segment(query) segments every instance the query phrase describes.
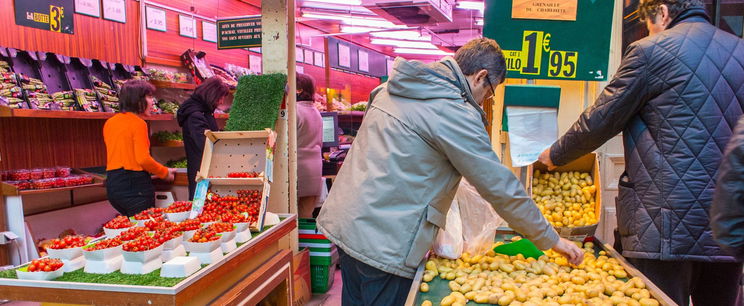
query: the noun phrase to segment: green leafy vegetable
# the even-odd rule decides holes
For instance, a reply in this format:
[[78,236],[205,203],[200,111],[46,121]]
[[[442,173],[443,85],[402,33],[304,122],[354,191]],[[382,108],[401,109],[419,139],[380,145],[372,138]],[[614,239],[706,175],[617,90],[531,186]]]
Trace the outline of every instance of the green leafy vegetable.
[[287,79],[286,74],[267,74],[263,75],[247,75],[240,78],[228,121],[227,120],[226,130],[231,131],[247,131],[262,130],[266,128],[274,128],[278,115],[280,105],[284,97]]

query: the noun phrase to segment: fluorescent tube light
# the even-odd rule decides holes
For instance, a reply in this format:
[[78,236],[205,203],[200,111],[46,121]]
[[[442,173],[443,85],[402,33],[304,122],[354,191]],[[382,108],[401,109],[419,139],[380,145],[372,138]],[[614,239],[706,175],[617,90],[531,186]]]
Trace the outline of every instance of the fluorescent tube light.
[[406,48],[410,48],[433,49],[439,49],[430,42],[418,41],[395,40],[389,39],[381,39],[373,38],[369,43],[380,45],[389,45]]
[[443,51],[439,49],[425,49],[403,48],[395,48],[394,51],[395,53],[406,54],[410,54],[431,55],[453,55],[454,53]]

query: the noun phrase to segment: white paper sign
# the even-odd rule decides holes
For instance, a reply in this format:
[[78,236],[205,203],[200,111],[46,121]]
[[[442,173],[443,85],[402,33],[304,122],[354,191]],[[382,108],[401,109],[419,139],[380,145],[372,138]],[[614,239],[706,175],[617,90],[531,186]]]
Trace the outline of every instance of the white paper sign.
[[304,74],[304,67],[302,66],[297,65],[296,68],[296,72],[299,73]]
[[350,61],[351,63],[350,50],[349,46],[342,44],[338,44],[338,50],[339,66],[344,67],[350,68],[351,66]]
[[250,54],[249,57],[250,70],[254,73],[258,74],[262,73],[262,68],[261,57],[254,55]]
[[100,17],[100,4],[99,0],[75,0],[75,12],[77,13],[94,17]]
[[314,55],[314,64],[315,66],[324,67],[325,65],[325,61],[324,54],[319,52],[315,52]]
[[557,109],[549,108],[512,106],[507,106],[506,112],[508,123],[510,148],[512,163],[513,167],[521,167],[529,165],[535,162],[543,151],[552,145],[558,139],[557,113]]
[[314,57],[313,52],[314,51],[305,49],[304,52],[304,62],[312,65],[313,63]]
[[126,0],[103,0],[103,15],[104,19],[109,20],[115,21],[123,23],[126,23]]
[[296,57],[296,62],[300,62],[300,63],[304,61],[304,52],[302,48],[298,47],[296,47],[295,55]]
[[149,29],[165,32],[167,31],[166,20],[166,12],[163,10],[151,7],[146,7],[147,27]]
[[369,70],[368,53],[362,50],[358,50],[358,62],[359,70],[365,72],[369,72]]
[[179,35],[192,38],[197,38],[196,31],[196,22],[194,18],[190,16],[183,15],[179,15]]
[[205,21],[202,21],[202,36],[204,41],[215,42],[216,44],[217,40],[217,31],[216,24],[214,23],[209,22]]

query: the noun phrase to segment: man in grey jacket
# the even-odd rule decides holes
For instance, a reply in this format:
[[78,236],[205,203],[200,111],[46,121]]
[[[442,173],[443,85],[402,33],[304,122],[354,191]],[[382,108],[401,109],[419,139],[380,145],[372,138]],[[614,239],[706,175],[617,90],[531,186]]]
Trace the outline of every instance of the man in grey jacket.
[[502,51],[494,40],[483,38],[470,41],[458,50],[454,57],[430,64],[396,58],[391,79],[371,92],[369,108],[350,152],[320,213],[318,225],[321,231],[342,250],[343,305],[399,305],[404,302],[416,269],[431,246],[438,229],[444,227],[446,215],[461,177],[465,177],[508,223],[513,228],[531,240],[541,249],[553,249],[569,258],[571,263],[580,263],[584,255],[573,243],[560,238],[546,221],[514,175],[498,161],[485,128],[485,116],[479,103],[493,96],[494,86],[504,82],[505,64]]
[[734,305],[739,288],[742,264],[721,250],[712,237],[709,217],[716,177],[724,148],[744,107],[744,41],[711,25],[700,0],[641,0],[638,10],[651,35],[630,45],[616,74],[591,108],[587,109],[566,133],[540,156],[540,160],[548,166],[561,165],[595,149],[622,131],[625,151],[625,171],[618,185],[619,192],[616,202],[618,230],[624,256],[678,304],[688,305],[691,297],[694,305]]

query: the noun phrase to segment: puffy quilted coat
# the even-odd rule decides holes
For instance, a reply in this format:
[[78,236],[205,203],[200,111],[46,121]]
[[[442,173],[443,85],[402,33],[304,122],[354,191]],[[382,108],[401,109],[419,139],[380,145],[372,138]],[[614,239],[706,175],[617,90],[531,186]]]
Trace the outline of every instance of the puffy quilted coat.
[[714,237],[721,247],[740,260],[744,260],[744,116],[742,116],[726,149],[719,171],[711,212],[711,225]]
[[709,211],[712,201],[716,176],[723,152],[744,105],[744,41],[711,25],[703,10],[691,9],[680,14],[666,30],[638,41],[630,45],[615,76],[603,91],[594,105],[582,114],[576,123],[551,148],[551,158],[556,165],[561,165],[595,149],[619,132],[623,132],[626,168],[619,184],[619,194],[616,200],[618,225],[624,257],[669,260],[734,261],[732,257],[725,255],[713,240],[709,223]]

